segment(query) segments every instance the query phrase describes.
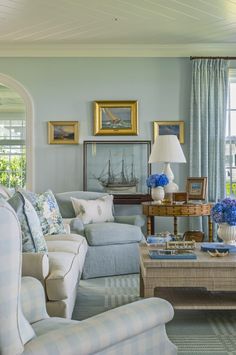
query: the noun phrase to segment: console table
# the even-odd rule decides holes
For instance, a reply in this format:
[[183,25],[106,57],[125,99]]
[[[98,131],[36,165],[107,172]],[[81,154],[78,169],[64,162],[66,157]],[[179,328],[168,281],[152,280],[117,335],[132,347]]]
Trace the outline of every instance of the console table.
[[147,234],[154,234],[154,216],[170,217],[174,217],[174,234],[177,235],[177,217],[191,217],[208,216],[209,242],[213,242],[212,224],[210,216],[210,212],[212,207],[212,203],[195,203],[175,204],[170,203],[168,204],[164,204],[158,205],[153,202],[142,202],[143,210],[143,214],[147,216]]

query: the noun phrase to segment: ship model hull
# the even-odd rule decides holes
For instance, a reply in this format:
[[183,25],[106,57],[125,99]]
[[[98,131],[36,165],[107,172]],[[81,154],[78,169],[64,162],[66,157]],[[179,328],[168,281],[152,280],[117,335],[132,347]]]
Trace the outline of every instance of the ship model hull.
[[135,175],[133,162],[132,162],[130,171],[129,173],[125,163],[125,159],[123,157],[121,164],[121,171],[115,174],[112,167],[111,158],[108,161],[107,168],[107,170],[104,174],[104,169],[99,177],[97,177],[98,182],[101,184],[105,192],[112,193],[137,193],[137,188],[139,181],[139,180]]

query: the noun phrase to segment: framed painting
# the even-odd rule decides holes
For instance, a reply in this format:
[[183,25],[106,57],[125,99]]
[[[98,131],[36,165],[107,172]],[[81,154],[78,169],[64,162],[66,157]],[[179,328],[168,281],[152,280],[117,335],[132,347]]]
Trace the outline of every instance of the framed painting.
[[207,181],[207,177],[190,177],[188,178],[187,179],[187,183],[186,190],[188,194],[189,199],[192,200],[205,200],[206,196]]
[[92,191],[109,193],[115,195],[115,201],[119,203],[129,204],[138,203],[147,200],[148,192],[148,188],[145,181],[150,173],[150,165],[148,162],[151,146],[151,141],[84,141],[83,159],[84,163],[83,189],[86,191]]
[[184,121],[154,121],[153,124],[154,141],[155,141],[158,135],[177,135],[178,138],[181,144],[185,143],[184,142]]
[[138,135],[138,122],[137,113],[138,115],[137,101],[94,101],[94,135]]
[[48,143],[51,144],[78,144],[79,142],[79,122],[77,121],[49,121],[48,124]]

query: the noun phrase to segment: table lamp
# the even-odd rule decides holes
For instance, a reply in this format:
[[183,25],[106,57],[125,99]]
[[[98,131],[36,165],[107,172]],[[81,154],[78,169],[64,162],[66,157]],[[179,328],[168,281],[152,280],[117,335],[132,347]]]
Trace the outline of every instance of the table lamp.
[[169,178],[169,183],[165,187],[165,192],[169,193],[178,192],[178,185],[173,182],[174,178],[174,175],[170,167],[170,163],[186,163],[186,159],[183,152],[180,144],[178,139],[176,135],[162,135],[157,137],[152,147],[151,153],[149,159],[149,163],[161,162],[165,162],[163,173]]

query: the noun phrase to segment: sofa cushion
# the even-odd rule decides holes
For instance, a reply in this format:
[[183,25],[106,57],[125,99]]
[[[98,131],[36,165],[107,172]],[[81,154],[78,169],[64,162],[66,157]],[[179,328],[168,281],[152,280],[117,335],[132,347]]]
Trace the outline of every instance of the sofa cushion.
[[112,210],[113,210],[113,195],[106,195],[108,196],[103,196],[95,200],[87,200],[81,199],[71,198],[73,206],[76,216],[80,218],[84,224],[94,223],[99,222],[109,222],[114,221],[114,218]]
[[88,244],[93,246],[98,245],[121,244],[140,242],[142,239],[142,233],[140,227],[126,224],[118,223],[107,222],[105,223],[98,223],[90,224],[85,226],[85,234]]
[[31,202],[35,209],[38,215],[41,225],[44,236],[46,234],[51,234],[66,233],[64,226],[62,217],[59,210],[56,200],[51,190],[49,190],[42,194],[38,194],[20,189],[20,192]]
[[57,201],[61,214],[63,218],[74,218],[75,214],[74,209],[72,205],[71,197],[79,199],[90,200],[96,199],[107,195],[106,193],[93,192],[81,191],[72,191],[70,192],[64,192],[55,194],[55,197]]
[[63,234],[59,235],[49,235],[45,237],[46,241],[47,241],[48,251],[51,252],[66,252],[76,254],[78,254],[82,245],[86,244],[86,242],[85,238],[79,235],[75,234]]
[[76,286],[80,271],[79,262],[80,255],[71,253],[63,252],[49,252],[49,275],[46,281],[46,287],[48,299],[52,301],[61,300],[68,298],[73,291]]
[[47,246],[43,235],[42,230],[38,216],[34,208],[30,202],[26,199],[24,197],[20,192],[16,192],[8,201],[8,202],[13,208],[16,212],[21,225],[22,237],[22,252],[47,252]]

